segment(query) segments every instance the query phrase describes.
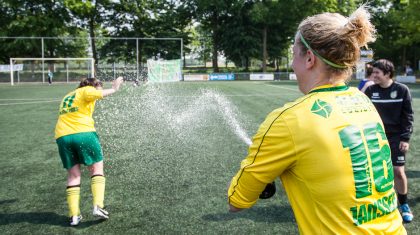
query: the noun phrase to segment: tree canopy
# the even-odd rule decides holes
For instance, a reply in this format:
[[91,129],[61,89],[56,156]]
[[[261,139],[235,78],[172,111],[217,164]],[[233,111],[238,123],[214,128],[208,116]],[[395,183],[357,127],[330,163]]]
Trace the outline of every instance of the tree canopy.
[[[316,0],[312,1],[300,0],[291,1],[281,0],[274,1],[264,0],[158,0],[154,1],[138,0],[101,1],[89,0],[85,1],[67,0],[3,0],[0,6],[0,38],[0,61],[7,64],[10,57],[51,57],[82,56],[88,52],[98,62],[109,63],[117,61],[136,62],[136,50],[140,55],[140,62],[150,58],[174,59],[184,57],[186,53],[195,53],[200,60],[212,60],[213,71],[219,71],[218,60],[221,56],[234,63],[238,69],[248,70],[252,61],[259,61],[261,71],[266,71],[268,66],[278,70],[281,58],[288,58],[289,49],[299,22],[307,16],[323,12],[339,12],[346,16],[364,2],[360,0]],[[372,46],[376,58],[387,58],[401,67],[409,62],[415,69],[420,56],[420,0],[374,0],[369,3],[378,34],[378,40]],[[141,40],[137,41],[129,38],[183,38],[183,56],[180,50],[180,41]],[[46,37],[43,42],[44,48],[42,52],[40,37]],[[90,41],[76,39],[90,37]],[[116,38],[127,38],[122,41]],[[47,37],[59,37],[53,39]]]

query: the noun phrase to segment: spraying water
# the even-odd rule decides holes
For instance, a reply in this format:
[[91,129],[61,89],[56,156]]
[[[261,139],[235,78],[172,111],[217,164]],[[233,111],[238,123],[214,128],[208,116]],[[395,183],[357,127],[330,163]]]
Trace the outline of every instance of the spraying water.
[[226,121],[229,126],[234,132],[244,143],[248,145],[248,146],[252,144],[252,142],[245,131],[240,124],[237,119],[236,112],[234,112],[232,104],[226,98],[226,97],[220,94],[213,91],[207,90],[206,89],[203,93],[204,96],[207,97],[214,99],[217,103],[221,112],[220,113],[224,116],[224,120]]
[[[150,84],[139,89],[126,84],[124,90],[124,95],[123,100],[115,99],[108,99],[102,102],[107,102],[106,109],[113,109],[105,113],[104,117],[98,117],[98,123],[102,121],[112,120],[104,131],[110,133],[114,133],[118,132],[129,133],[136,132],[142,136],[153,133],[164,128],[176,136],[181,140],[186,140],[196,138],[201,135],[200,130],[204,130],[208,129],[208,125],[214,125],[210,117],[219,116],[232,132],[242,141],[249,146],[253,143],[239,121],[237,108],[223,94],[213,89],[200,89],[195,91],[190,95],[170,95],[174,93],[173,85],[175,90],[183,88],[181,84]],[[137,141],[135,138],[130,141]],[[181,90],[176,92],[183,93]]]

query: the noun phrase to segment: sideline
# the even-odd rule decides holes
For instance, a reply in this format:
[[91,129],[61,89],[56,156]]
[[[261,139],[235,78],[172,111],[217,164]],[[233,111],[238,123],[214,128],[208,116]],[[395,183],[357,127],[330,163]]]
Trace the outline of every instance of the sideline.
[[31,98],[22,98],[18,99],[14,98],[0,98],[0,101],[23,101],[27,100],[32,101],[36,100],[37,101],[50,100],[54,99],[54,100],[57,98],[35,98],[37,99]]
[[275,87],[277,88],[284,89],[296,92],[300,92],[299,93],[301,92],[297,89],[294,89],[281,86],[277,85],[265,84],[263,85]]
[[38,101],[26,102],[12,103],[8,103],[0,104],[0,106],[4,106],[19,105],[32,104],[45,103],[60,102],[61,102],[61,99],[57,100],[52,100]]

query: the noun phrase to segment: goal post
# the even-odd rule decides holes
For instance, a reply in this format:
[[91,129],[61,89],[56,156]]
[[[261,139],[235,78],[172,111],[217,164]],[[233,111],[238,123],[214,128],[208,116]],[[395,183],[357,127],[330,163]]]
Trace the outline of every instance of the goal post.
[[69,65],[68,67],[69,62],[76,61],[76,62],[85,61],[87,62],[86,76],[91,76],[92,78],[95,74],[95,68],[94,59],[92,58],[10,58],[10,82],[13,87],[14,83],[14,67],[17,61],[22,63],[26,61],[31,61],[32,63],[38,61],[42,62],[41,63],[42,79],[42,83],[45,83],[45,61],[54,61],[65,62],[66,82],[69,82]]

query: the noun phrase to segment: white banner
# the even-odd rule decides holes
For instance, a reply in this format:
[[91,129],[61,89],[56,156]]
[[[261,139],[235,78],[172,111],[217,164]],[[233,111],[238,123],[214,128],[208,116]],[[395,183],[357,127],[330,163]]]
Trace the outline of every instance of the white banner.
[[[0,72],[10,72],[10,65],[0,65]],[[23,64],[14,64],[13,67],[13,71],[22,71],[23,69]]]
[[414,76],[396,76],[396,81],[403,83],[416,83],[416,77]]
[[208,75],[206,74],[184,74],[184,81],[201,81],[208,80]]
[[274,80],[274,74],[250,74],[250,80]]
[[296,74],[292,73],[290,73],[289,76],[289,80],[297,80]]

